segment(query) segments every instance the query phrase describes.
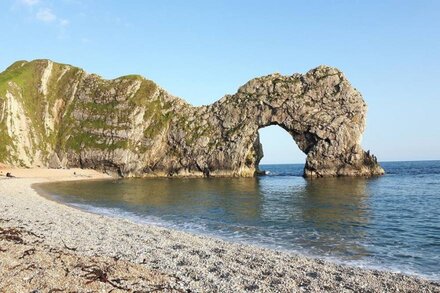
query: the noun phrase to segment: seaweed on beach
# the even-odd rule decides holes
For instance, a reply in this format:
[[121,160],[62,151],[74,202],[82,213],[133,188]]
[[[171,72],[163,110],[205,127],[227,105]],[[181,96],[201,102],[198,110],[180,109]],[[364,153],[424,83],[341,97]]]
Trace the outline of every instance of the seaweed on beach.
[[[25,235],[30,235],[36,238],[38,239],[32,242],[32,244],[41,243],[43,237],[34,233],[31,231],[26,230],[22,227],[14,227],[4,228],[0,227],[0,240],[4,240],[8,241],[13,242],[16,244],[26,244],[26,243],[23,237],[25,233]],[[0,220],[3,221],[5,220]]]
[[[105,265],[101,267],[97,264],[86,265],[84,264],[80,264],[75,267],[80,269],[85,273],[81,276],[87,279],[86,285],[95,282],[100,282],[105,283],[110,285],[116,289],[127,291],[132,291],[132,288],[124,287],[121,283],[128,280],[124,278],[111,278],[111,275],[114,271],[114,267],[106,263]],[[153,292],[170,292],[189,293],[193,291],[187,290],[183,290],[175,287],[168,284],[153,284],[148,286],[153,288],[149,290],[135,291],[134,292],[152,293]],[[142,276],[137,277],[142,281],[149,281]],[[140,283],[135,283],[135,285]]]
[[64,248],[66,248],[66,249],[71,251],[75,251],[78,249],[75,247],[70,247],[66,245],[64,241],[62,241],[63,243]]
[[[97,282],[109,285],[113,288],[110,292],[114,290],[129,291],[137,292],[136,289],[142,290],[140,292],[176,292],[187,293],[191,291],[178,288],[182,280],[175,276],[167,276],[175,279],[172,283],[163,282],[153,283],[155,279],[150,279],[147,274],[141,274],[129,277],[120,274],[120,268],[127,266],[118,256],[114,256],[110,262],[103,262],[99,260],[100,255],[95,258],[90,258],[88,262],[76,262],[76,265],[69,263],[69,259],[78,259],[77,250],[79,248],[70,246],[63,241],[63,248],[59,248],[51,247],[44,243],[44,236],[38,235],[22,226],[16,227],[0,227],[0,241],[6,241],[5,246],[0,247],[0,252],[7,252],[9,247],[7,242],[20,248],[11,249],[15,255],[15,259],[20,260],[18,264],[12,266],[7,270],[10,272],[15,271],[15,274],[25,274],[30,271],[40,271],[47,268],[47,266],[35,263],[35,257],[39,258],[44,251],[49,254],[53,261],[53,266],[57,261],[64,272],[64,277],[69,278],[70,275],[79,276],[85,279],[84,286]],[[60,292],[66,289],[53,288],[50,292]],[[35,281],[33,276],[27,281],[30,283]],[[9,220],[0,218],[0,222],[9,222]]]
[[1,228],[0,226],[0,239],[13,242],[17,244],[24,244],[24,241],[22,237],[22,232],[20,229],[14,228]]
[[109,284],[115,288],[122,290],[128,291],[131,290],[127,288],[117,284],[118,283],[122,281],[124,279],[110,279],[110,275],[112,271],[112,267],[109,265],[107,265],[102,268],[96,264],[90,265],[89,265],[80,264],[75,267],[82,269],[81,270],[86,273],[82,276],[89,280],[85,283],[88,284],[98,281],[100,282]]
[[19,259],[23,259],[28,256],[35,254],[36,250],[35,248],[30,248],[32,249],[25,250],[22,256],[20,257],[19,258]]

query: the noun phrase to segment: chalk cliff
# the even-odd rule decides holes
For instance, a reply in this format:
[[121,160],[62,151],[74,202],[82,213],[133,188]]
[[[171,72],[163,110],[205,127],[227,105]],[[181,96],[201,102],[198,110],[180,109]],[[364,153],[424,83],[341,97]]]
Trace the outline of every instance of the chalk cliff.
[[258,164],[263,155],[258,133],[260,128],[270,125],[278,125],[289,133],[307,157],[304,173],[305,177],[340,176],[367,176],[383,174],[383,170],[373,155],[363,150],[360,144],[365,125],[367,107],[360,93],[353,88],[341,72],[335,68],[320,66],[303,75],[297,74],[286,76],[275,74],[253,79],[241,87],[235,95],[228,95],[208,106],[195,107],[168,93],[153,82],[137,75],[125,76],[108,81],[94,74],[89,74],[79,68],[46,60],[36,60],[31,62],[17,61],[0,74],[0,162],[26,167],[38,166],[55,167],[77,167],[92,168],[125,176],[253,176],[258,172]]

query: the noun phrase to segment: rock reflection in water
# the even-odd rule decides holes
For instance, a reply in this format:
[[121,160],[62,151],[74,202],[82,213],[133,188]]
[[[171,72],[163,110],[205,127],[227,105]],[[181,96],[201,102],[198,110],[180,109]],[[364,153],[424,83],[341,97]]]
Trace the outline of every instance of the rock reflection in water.
[[338,255],[352,259],[362,257],[368,253],[361,244],[366,235],[365,227],[368,223],[370,214],[369,210],[367,188],[368,179],[362,178],[321,178],[309,181],[299,177],[278,177],[276,178],[260,178],[259,183],[259,191],[263,198],[261,219],[266,227],[283,231],[283,233],[273,234],[277,237],[270,242],[277,243],[291,242],[289,246],[294,249],[303,248],[318,254]]
[[153,216],[187,227],[201,227],[209,231],[220,231],[227,235],[231,233],[243,238],[254,237],[251,233],[256,233],[270,245],[287,244],[293,248],[301,247],[321,253],[361,257],[368,252],[360,244],[366,233],[364,227],[368,221],[369,211],[366,189],[367,179],[357,178],[325,178],[313,180],[306,180],[300,177],[283,177],[273,178],[256,178],[176,179],[131,179],[107,181],[61,183],[49,185],[53,192],[62,196],[72,202],[82,202],[100,207],[124,209],[138,216]]
[[[172,208],[169,212],[174,214],[176,209],[182,214],[197,217],[211,218],[212,219],[231,221],[237,220],[242,221],[253,221],[259,217],[259,212],[261,203],[258,189],[258,185],[254,178],[216,178],[212,179],[196,178],[191,179],[135,179],[130,181],[139,181],[135,184],[128,184],[122,198],[127,203],[140,206],[147,205],[154,209],[168,210]],[[124,185],[126,180],[121,180]]]
[[320,250],[327,251],[331,254],[337,254],[361,258],[367,254],[365,247],[359,244],[365,239],[367,231],[366,229],[370,215],[370,210],[368,204],[368,200],[367,187],[368,179],[362,178],[319,178],[321,179],[308,181],[303,191],[298,196],[301,201],[300,205],[302,210],[301,217],[306,225],[314,228],[317,233],[305,239],[309,244],[316,245]]
[[231,222],[235,221],[252,223],[260,217],[261,203],[261,197],[258,190],[259,186],[255,178],[219,178],[207,179],[203,178],[181,179],[173,179],[160,178],[156,179],[132,179],[96,181],[90,182],[68,182],[47,184],[44,188],[51,194],[60,196],[69,203],[85,203],[99,207],[122,208],[136,214],[151,215],[176,219],[180,217],[191,220],[203,219],[222,222]]

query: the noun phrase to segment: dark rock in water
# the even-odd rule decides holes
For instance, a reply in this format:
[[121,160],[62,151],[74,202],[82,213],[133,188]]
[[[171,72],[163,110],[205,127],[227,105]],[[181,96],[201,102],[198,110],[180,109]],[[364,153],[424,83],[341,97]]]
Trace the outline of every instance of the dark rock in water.
[[265,170],[257,170],[256,173],[257,176],[265,176],[270,174],[270,172]]
[[178,98],[171,95],[151,81],[135,75],[106,80],[75,67],[46,60],[36,60],[31,62],[21,61],[14,63],[0,75],[0,161],[14,165],[27,166],[78,167],[91,168],[125,176],[251,176],[257,175],[259,162],[263,156],[258,134],[260,128],[270,125],[278,125],[288,132],[307,156],[304,172],[305,177],[338,176],[367,176],[383,174],[383,170],[379,165],[375,157],[361,148],[360,143],[365,126],[366,105],[360,93],[353,88],[341,72],[334,68],[321,66],[303,75],[297,74],[286,76],[275,74],[253,79],[240,88],[236,94],[226,96],[211,105],[195,107]]
[[257,170],[255,174],[255,175],[259,176],[263,176],[266,175],[266,171],[262,170]]

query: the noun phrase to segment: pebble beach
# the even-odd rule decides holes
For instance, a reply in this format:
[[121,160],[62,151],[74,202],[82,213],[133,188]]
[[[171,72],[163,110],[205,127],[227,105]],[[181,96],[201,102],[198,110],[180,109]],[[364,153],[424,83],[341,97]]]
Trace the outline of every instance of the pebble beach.
[[[39,194],[34,187],[40,183],[67,180],[103,179],[107,176],[91,170],[74,170],[16,169],[10,170],[3,168],[0,178],[0,292],[68,292],[72,291],[113,292],[403,292],[440,292],[440,283],[414,276],[345,266],[292,253],[284,252],[202,236],[150,225],[135,223],[125,219],[99,215],[86,212],[48,200]],[[11,173],[15,178],[6,178],[6,172]]]

